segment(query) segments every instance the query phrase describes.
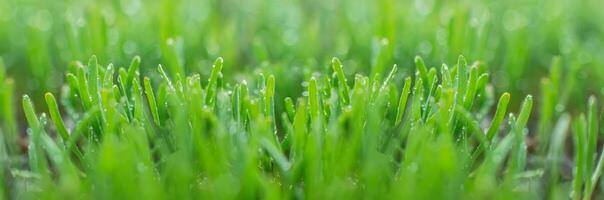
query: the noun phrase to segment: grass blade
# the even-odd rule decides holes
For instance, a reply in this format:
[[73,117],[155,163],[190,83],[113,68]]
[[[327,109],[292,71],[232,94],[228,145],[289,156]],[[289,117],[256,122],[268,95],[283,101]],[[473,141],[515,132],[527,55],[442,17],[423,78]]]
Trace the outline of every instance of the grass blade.
[[221,72],[223,64],[223,60],[222,57],[218,57],[214,63],[212,71],[209,80],[208,79],[208,84],[206,88],[207,93],[206,96],[206,102],[205,100],[206,105],[212,105],[214,104],[214,100],[216,96],[217,84],[217,80],[220,72]]
[[588,107],[587,132],[587,138],[585,164],[585,181],[584,200],[590,200],[597,180],[597,175],[595,180],[591,179],[596,175],[592,172],[595,160],[597,155],[596,152],[598,137],[598,124],[599,122],[597,112],[597,104],[596,99],[593,95],[589,98]]
[[507,107],[510,99],[510,94],[508,93],[504,93],[500,98],[491,124],[487,132],[487,137],[489,141],[493,141],[492,140],[495,136],[500,128],[500,126],[504,119],[507,111]]
[[320,118],[320,114],[321,114],[319,106],[319,97],[317,83],[316,79],[314,77],[310,79],[308,88],[309,98],[310,113],[311,119],[314,122],[318,119]]
[[528,95],[522,103],[520,112],[516,121],[513,127],[513,131],[515,142],[510,163],[510,167],[508,173],[513,176],[524,170],[526,166],[527,150],[524,131],[532,110],[533,100],[532,96]]
[[587,138],[586,137],[587,134],[585,130],[586,122],[585,116],[582,113],[579,120],[574,123],[574,133],[575,157],[574,175],[573,184],[571,195],[573,200],[580,200],[582,195],[581,193],[582,191],[585,175],[585,167],[586,169],[585,163],[586,149],[587,151],[586,142]]
[[401,122],[403,118],[406,108],[407,101],[409,96],[411,87],[412,81],[410,77],[407,77],[405,80],[404,87],[403,85],[403,90],[401,93],[397,109],[397,115],[395,121],[395,125],[397,125],[398,126]]
[[416,67],[416,68],[419,73],[420,78],[424,81],[422,81],[424,84],[424,88],[429,88],[430,83],[428,73],[428,71],[423,60],[420,56],[416,56],[414,60]]
[[143,81],[144,81],[144,88],[150,110],[154,121],[157,126],[161,126],[159,114],[157,104],[155,98],[154,92],[149,79],[148,77],[145,77]]
[[335,58],[332,58],[332,67],[336,74],[338,81],[338,88],[341,94],[340,93],[341,102],[342,100],[342,105],[349,105],[350,101],[350,89],[347,83],[347,82],[343,69],[342,65],[339,59]]
[[56,127],[57,131],[63,140],[64,141],[69,141],[69,134],[66,128],[63,120],[59,111],[57,103],[55,98],[53,94],[51,93],[46,93],[45,96],[46,103],[47,103],[51,119]]

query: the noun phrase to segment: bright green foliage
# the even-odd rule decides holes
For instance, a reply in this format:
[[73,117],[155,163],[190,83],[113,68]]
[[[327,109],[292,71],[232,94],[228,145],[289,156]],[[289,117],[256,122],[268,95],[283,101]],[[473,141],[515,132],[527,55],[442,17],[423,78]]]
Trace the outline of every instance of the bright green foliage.
[[602,153],[596,164],[596,151],[599,131],[598,126],[600,122],[597,112],[596,100],[593,96],[589,98],[587,114],[587,120],[584,114],[581,114],[579,120],[574,123],[575,135],[574,140],[576,157],[574,170],[575,174],[573,182],[572,199],[583,199],[585,200],[592,199],[595,186],[599,180],[603,166]]
[[[90,66],[98,66],[87,71],[79,65],[77,75],[67,74],[74,79],[64,86],[80,95],[85,92],[89,98],[67,98],[60,106],[52,93],[45,95],[51,119],[37,113],[29,96],[23,96],[23,108],[28,124],[31,141],[28,148],[28,168],[22,169],[8,160],[8,168],[30,173],[35,179],[8,174],[16,187],[2,187],[4,195],[21,198],[52,197],[120,198],[131,199],[142,195],[148,198],[275,198],[396,198],[411,197],[420,199],[508,197],[531,198],[559,195],[556,188],[565,182],[559,178],[560,167],[549,169],[548,165],[556,166],[559,161],[551,160],[547,165],[529,165],[526,136],[533,100],[529,94],[524,101],[517,117],[508,118],[509,124],[503,126],[510,94],[503,93],[492,118],[477,114],[474,110],[493,100],[472,102],[488,84],[479,83],[475,65],[466,71],[463,56],[454,72],[457,83],[451,84],[447,67],[440,74],[419,72],[429,78],[406,77],[401,90],[392,82],[398,77],[396,65],[381,81],[357,74],[352,88],[348,89],[345,74],[337,59],[333,59],[335,76],[316,75],[308,79],[307,92],[295,102],[285,97],[283,110],[275,108],[279,79],[272,75],[258,75],[260,86],[249,90],[246,83],[232,85],[218,82],[223,60],[218,58],[206,86],[202,86],[201,76],[197,74],[183,78],[177,73],[172,79],[159,67],[159,72],[143,77],[134,75],[130,85],[120,83],[139,70],[122,75],[110,65],[96,64],[93,57]],[[587,118],[575,122],[578,162],[573,194],[575,198],[592,195],[602,169],[602,162],[595,163],[594,156],[597,126],[596,105],[592,97]],[[553,136],[548,155],[552,159],[560,155],[569,118],[565,115],[556,126],[560,129]],[[537,183],[549,180],[547,190],[536,189],[518,190],[515,185],[534,184],[535,178]],[[61,107],[80,105],[77,116],[61,115]],[[548,178],[537,175],[543,167],[548,169]],[[498,178],[500,171],[506,173],[503,180]],[[68,126],[66,122],[76,122],[75,126]],[[97,84],[91,85],[89,80],[96,80]],[[154,83],[149,77],[157,77]]]
[[0,193],[0,199],[569,199],[604,199],[604,151],[602,147],[603,111],[597,101],[604,93],[604,0],[447,1],[345,0],[251,0],[247,1],[185,0],[42,1],[38,0],[0,0]]

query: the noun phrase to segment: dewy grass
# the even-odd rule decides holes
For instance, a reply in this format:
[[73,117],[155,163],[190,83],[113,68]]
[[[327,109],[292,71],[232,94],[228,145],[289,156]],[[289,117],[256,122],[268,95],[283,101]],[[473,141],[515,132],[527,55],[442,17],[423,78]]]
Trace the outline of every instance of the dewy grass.
[[[333,76],[316,75],[309,78],[306,92],[294,102],[293,97],[286,97],[282,108],[278,108],[275,88],[280,84],[279,77],[259,75],[258,87],[248,88],[246,83],[237,84],[221,83],[223,59],[217,58],[205,87],[198,74],[187,77],[176,74],[170,77],[159,65],[158,72],[141,76],[139,72],[140,57],[135,57],[128,70],[121,68],[117,70],[111,64],[104,68],[93,55],[87,66],[76,64],[76,74],[69,73],[60,105],[52,93],[46,93],[45,98],[50,117],[37,113],[29,96],[23,96],[23,110],[28,123],[30,140],[27,152],[28,161],[23,164],[11,157],[19,155],[14,135],[9,134],[16,124],[8,118],[3,119],[3,167],[11,172],[1,174],[10,186],[2,185],[3,195],[18,198],[134,198],[140,195],[150,198],[404,198],[432,199],[455,198],[519,197],[523,198],[564,197],[564,192],[554,192],[566,182],[559,178],[560,167],[550,169],[546,166],[557,166],[569,117],[565,114],[557,124],[548,155],[552,161],[542,165],[527,163],[526,129],[532,110],[532,96],[527,96],[517,116],[509,119],[509,125],[504,125],[510,93],[502,93],[492,117],[485,117],[477,112],[487,101],[476,101],[477,91],[486,91],[488,74],[478,75],[477,66],[469,67],[462,56],[451,71],[445,64],[440,72],[427,68],[421,57],[416,57],[418,76],[405,77],[402,86],[396,80],[398,75],[396,65],[385,78],[373,79],[357,74],[353,86],[349,88],[343,66],[337,58],[332,59]],[[577,163],[572,195],[574,199],[590,199],[602,170],[602,161],[595,162],[598,121],[595,98],[589,100],[588,117],[575,122]],[[547,180],[548,189],[518,189],[518,185],[531,184],[534,180],[520,178],[542,168],[548,169],[547,177],[536,177],[539,182]],[[3,100],[10,99],[10,90],[2,90]],[[67,115],[61,110],[75,110],[78,115]],[[12,116],[10,109],[3,109],[4,116]],[[500,173],[506,174],[502,180],[498,179]],[[27,171],[31,176],[18,175]]]
[[[330,75],[315,74],[307,79],[305,92],[298,97],[283,97],[275,90],[281,83],[277,76],[258,74],[255,87],[248,87],[246,80],[238,84],[223,83],[222,70],[229,62],[217,58],[205,86],[199,73],[185,77],[180,74],[168,75],[160,64],[155,72],[140,74],[140,57],[135,57],[127,70],[109,64],[104,68],[93,55],[86,66],[75,62],[75,74],[67,73],[65,86],[59,102],[51,92],[44,96],[49,115],[38,111],[29,95],[22,96],[22,109],[28,125],[29,142],[26,150],[19,149],[12,105],[12,79],[0,74],[6,84],[2,84],[2,128],[0,153],[3,169],[1,190],[3,197],[20,198],[109,198],[130,199],[142,196],[146,198],[264,198],[269,199],[314,198],[414,198],[419,199],[556,198],[590,199],[602,191],[597,187],[604,166],[602,156],[596,160],[599,124],[598,107],[594,96],[588,100],[587,113],[572,121],[575,158],[572,189],[564,190],[572,182],[563,178],[562,156],[571,118],[569,114],[561,114],[545,147],[539,146],[536,152],[529,151],[527,137],[534,97],[527,95],[516,116],[508,112],[511,93],[502,93],[490,115],[483,115],[481,109],[490,106],[497,94],[489,94],[488,73],[479,74],[478,64],[468,66],[462,55],[452,69],[443,64],[440,71],[426,66],[421,57],[416,57],[416,76],[401,77],[396,65],[386,76],[370,78],[357,73],[350,88],[342,63],[336,58],[332,59]],[[544,162],[529,162],[534,157],[546,158]],[[539,123],[540,131],[551,124]],[[21,156],[27,157],[27,161],[19,161]]]
[[544,199],[604,199],[602,132],[602,102],[604,79],[604,15],[602,1],[549,0],[503,1],[492,0],[480,1],[294,1],[268,0],[256,1],[170,0],[148,1],[82,1],[0,0],[0,141],[0,199]]

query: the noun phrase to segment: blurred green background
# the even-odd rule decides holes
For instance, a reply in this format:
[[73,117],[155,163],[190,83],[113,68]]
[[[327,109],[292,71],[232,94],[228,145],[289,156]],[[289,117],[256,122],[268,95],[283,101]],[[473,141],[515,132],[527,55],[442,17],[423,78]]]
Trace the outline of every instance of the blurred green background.
[[41,99],[44,91],[58,92],[71,60],[85,60],[95,53],[102,64],[113,63],[119,67],[126,67],[133,56],[140,55],[142,59],[142,72],[153,70],[158,63],[168,67],[170,73],[199,73],[206,78],[210,72],[211,62],[219,56],[225,58],[225,79],[246,80],[258,70],[277,76],[277,94],[284,96],[297,96],[302,90],[299,82],[314,72],[329,72],[328,64],[333,56],[338,57],[344,62],[346,73],[382,74],[394,64],[401,66],[400,73],[408,75],[414,71],[413,57],[420,54],[430,66],[440,68],[441,63],[454,63],[461,53],[470,60],[479,60],[492,75],[496,93],[512,92],[512,106],[517,107],[524,94],[539,95],[541,78],[547,76],[549,67],[554,56],[560,56],[562,63],[563,85],[567,91],[568,101],[584,101],[589,94],[604,95],[604,0],[569,0],[449,1],[421,0],[411,1],[377,0],[161,0],[154,1],[126,0],[84,1],[0,0],[0,55],[6,63],[8,74],[16,80],[17,97],[25,93],[33,94],[33,99]]

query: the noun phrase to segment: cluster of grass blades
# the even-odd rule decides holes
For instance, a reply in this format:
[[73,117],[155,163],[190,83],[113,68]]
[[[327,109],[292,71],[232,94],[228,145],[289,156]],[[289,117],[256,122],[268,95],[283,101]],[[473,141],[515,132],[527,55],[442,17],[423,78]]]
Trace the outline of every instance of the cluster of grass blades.
[[[197,74],[185,77],[177,73],[170,77],[159,64],[155,73],[143,77],[139,72],[140,58],[135,57],[128,68],[100,65],[94,55],[86,65],[74,62],[66,75],[66,83],[59,98],[48,92],[45,97],[48,114],[38,112],[27,94],[22,99],[23,110],[28,124],[27,149],[19,149],[12,97],[13,80],[4,78],[4,72],[0,69],[2,114],[0,141],[1,187],[2,197],[21,198],[176,199],[204,198],[211,199],[356,199],[410,198],[415,199],[543,199],[592,199],[604,165],[602,156],[596,162],[599,120],[595,98],[590,98],[586,118],[583,114],[572,122],[569,114],[552,111],[541,115],[550,119],[538,122],[538,149],[531,151],[527,126],[532,113],[533,97],[528,94],[517,112],[508,111],[509,93],[493,94],[488,75],[478,62],[469,65],[461,55],[457,63],[451,66],[444,64],[439,69],[427,66],[421,57],[415,57],[415,75],[403,78],[402,84],[395,83],[397,68],[396,64],[387,75],[375,74],[369,77],[358,74],[350,82],[339,59],[333,58],[331,74],[313,76],[303,83],[305,91],[301,96],[276,99],[275,87],[280,83],[277,76],[258,74],[254,84],[223,82],[223,58],[216,59],[207,82]],[[571,124],[575,146],[574,179],[564,178],[565,143]],[[554,95],[544,95],[543,100],[555,105]]]

